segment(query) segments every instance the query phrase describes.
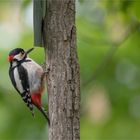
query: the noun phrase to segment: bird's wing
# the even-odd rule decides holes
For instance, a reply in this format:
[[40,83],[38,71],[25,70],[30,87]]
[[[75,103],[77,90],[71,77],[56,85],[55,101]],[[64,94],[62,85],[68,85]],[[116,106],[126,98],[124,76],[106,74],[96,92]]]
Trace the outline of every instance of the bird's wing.
[[12,84],[17,91],[19,94],[20,92],[17,88],[15,79],[14,74],[14,68],[13,70],[10,66],[9,72],[9,76],[12,83]]
[[34,115],[33,110],[33,105],[31,99],[30,89],[29,85],[28,74],[25,68],[21,65],[19,65],[19,66],[13,69],[9,70],[9,74],[11,81],[13,85],[17,91],[21,96],[23,100],[27,105],[32,112],[33,116]]

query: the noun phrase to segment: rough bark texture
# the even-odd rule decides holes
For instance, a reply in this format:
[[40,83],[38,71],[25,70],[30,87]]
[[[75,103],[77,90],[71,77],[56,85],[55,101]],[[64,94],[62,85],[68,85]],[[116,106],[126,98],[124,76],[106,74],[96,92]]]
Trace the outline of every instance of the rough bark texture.
[[49,136],[49,140],[79,140],[80,138],[80,100],[80,84],[79,67],[77,55],[76,40],[75,14],[75,0],[47,0],[47,9],[46,13],[44,26],[45,32],[45,49],[47,57],[47,62],[50,67],[50,71],[47,80],[47,85],[49,97],[48,101],[49,103],[49,115],[50,119]]

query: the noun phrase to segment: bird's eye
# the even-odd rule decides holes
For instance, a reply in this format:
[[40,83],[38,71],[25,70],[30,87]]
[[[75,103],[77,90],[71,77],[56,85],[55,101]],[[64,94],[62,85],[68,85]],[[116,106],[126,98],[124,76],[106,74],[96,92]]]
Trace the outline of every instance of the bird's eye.
[[21,53],[23,56],[24,52],[24,51],[22,51]]

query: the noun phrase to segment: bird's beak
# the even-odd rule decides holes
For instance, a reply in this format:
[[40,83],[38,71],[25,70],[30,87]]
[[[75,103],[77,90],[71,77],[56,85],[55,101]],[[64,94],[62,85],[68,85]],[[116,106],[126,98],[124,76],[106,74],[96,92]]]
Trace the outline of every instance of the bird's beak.
[[15,56],[11,55],[9,57],[8,55],[8,60],[9,62],[13,61],[14,57]]
[[30,53],[34,48],[31,48],[29,49],[25,52],[26,55]]

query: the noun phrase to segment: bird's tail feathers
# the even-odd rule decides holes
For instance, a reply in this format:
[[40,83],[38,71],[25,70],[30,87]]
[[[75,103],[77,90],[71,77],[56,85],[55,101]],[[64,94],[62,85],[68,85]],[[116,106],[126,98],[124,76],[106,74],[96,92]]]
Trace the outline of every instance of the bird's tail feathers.
[[29,107],[30,110],[33,117],[35,116],[33,106],[33,104],[29,104],[28,102],[27,107]]
[[48,112],[42,107],[37,107],[43,115],[47,121],[50,126],[50,122]]

